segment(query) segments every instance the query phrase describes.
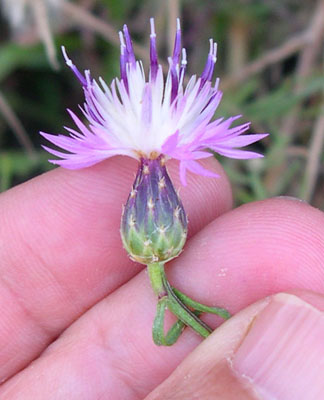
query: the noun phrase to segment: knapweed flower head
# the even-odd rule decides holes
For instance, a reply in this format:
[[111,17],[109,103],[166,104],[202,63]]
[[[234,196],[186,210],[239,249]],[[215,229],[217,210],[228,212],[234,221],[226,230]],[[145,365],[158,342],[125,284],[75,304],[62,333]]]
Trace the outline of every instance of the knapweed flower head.
[[86,120],[85,124],[76,114],[68,110],[78,130],[66,128],[70,136],[41,133],[46,139],[63,150],[61,151],[46,147],[43,148],[61,159],[50,161],[63,167],[73,169],[88,167],[115,155],[124,155],[138,159],[156,159],[162,155],[167,159],[177,159],[180,163],[180,176],[182,184],[186,185],[186,170],[205,176],[216,177],[215,173],[202,167],[197,161],[213,156],[212,151],[227,157],[245,159],[261,157],[258,153],[240,149],[261,139],[267,134],[244,134],[251,124],[247,123],[232,127],[232,123],[241,116],[212,120],[223,93],[218,89],[219,79],[213,80],[213,76],[217,47],[215,43],[210,39],[210,48],[204,69],[200,76],[193,75],[186,84],[185,77],[187,62],[186,51],[181,46],[181,38],[180,23],[178,19],[173,55],[168,59],[169,71],[164,79],[162,68],[158,61],[154,20],[151,18],[150,51],[150,69],[147,77],[142,62],[136,60],[130,36],[126,24],[120,34],[121,49],[120,64],[120,78],[115,78],[109,86],[100,77],[98,81],[92,78],[89,69],[82,74],[69,58],[62,48],[67,65],[71,68],[83,87],[85,95],[85,102],[81,110]]
[[[63,47],[63,52],[66,62],[82,84],[85,95],[85,102],[81,110],[86,120],[85,124],[73,111],[69,112],[78,130],[66,128],[70,136],[41,133],[44,137],[64,151],[45,147],[50,153],[61,158],[50,162],[72,169],[88,167],[115,155],[125,155],[139,160],[139,166],[133,186],[123,210],[120,229],[123,245],[132,259],[146,265],[153,290],[158,297],[157,313],[153,325],[153,340],[158,345],[171,345],[177,341],[186,324],[203,337],[207,337],[213,330],[198,317],[203,311],[219,315],[223,318],[229,318],[229,313],[221,308],[205,306],[191,299],[169,284],[164,271],[164,264],[180,254],[187,238],[187,217],[181,201],[167,173],[166,160],[173,158],[179,160],[181,182],[186,185],[186,170],[205,176],[216,177],[215,172],[204,169],[197,161],[213,156],[213,151],[228,157],[245,159],[260,157],[261,154],[240,149],[263,138],[266,134],[243,134],[249,129],[249,122],[231,128],[232,123],[240,116],[212,120],[222,95],[218,88],[219,80],[213,81],[214,66],[216,61],[216,44],[211,40],[205,68],[199,77],[193,76],[185,83],[187,60],[185,49],[181,49],[181,39],[180,24],[178,19],[173,55],[169,59],[169,70],[165,80],[158,61],[154,23],[151,18],[150,53],[150,70],[147,78],[141,61],[136,61],[130,36],[126,24],[120,35],[121,48],[120,65],[120,78],[115,78],[109,86],[99,77],[99,83],[92,78],[89,70],[82,74],[68,57]],[[178,319],[165,336],[164,329],[164,317],[166,308],[174,313]]]

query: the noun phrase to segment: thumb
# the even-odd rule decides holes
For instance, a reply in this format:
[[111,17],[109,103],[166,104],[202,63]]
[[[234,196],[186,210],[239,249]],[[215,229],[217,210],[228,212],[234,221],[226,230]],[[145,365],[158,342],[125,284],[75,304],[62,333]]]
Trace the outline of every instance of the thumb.
[[150,394],[145,400],[191,400],[195,399],[204,400],[216,399],[229,400],[234,399],[293,400],[315,400],[324,399],[324,314],[320,310],[324,310],[324,296],[308,292],[295,295],[280,293],[264,299],[248,307],[227,321],[200,345],[181,363],[171,376]]

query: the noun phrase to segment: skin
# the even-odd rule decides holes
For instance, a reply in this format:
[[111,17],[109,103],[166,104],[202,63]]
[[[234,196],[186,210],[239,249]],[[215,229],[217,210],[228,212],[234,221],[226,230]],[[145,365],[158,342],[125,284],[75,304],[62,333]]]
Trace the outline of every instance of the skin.
[[[172,348],[156,347],[152,341],[151,330],[156,304],[144,267],[130,261],[122,248],[119,231],[122,204],[126,201],[137,167],[136,160],[116,157],[89,168],[72,172],[59,168],[12,189],[0,195],[0,360],[1,400],[30,399],[112,399],[189,399],[188,394],[206,388],[207,392],[202,391],[199,400],[212,398],[232,399],[227,379],[238,385],[236,394],[242,391],[241,399],[255,398],[252,390],[241,387],[240,381],[225,369],[219,368],[218,387],[214,390],[214,376],[204,375],[205,383],[201,386],[201,379],[193,379],[175,393],[175,382],[181,382],[187,369],[197,377],[206,360],[199,356],[220,340],[224,349],[227,345],[223,332],[232,332],[239,323],[241,335],[245,336],[252,319],[269,303],[272,293],[291,291],[320,309],[324,308],[322,297],[309,292],[324,293],[324,272],[321,261],[324,248],[324,214],[305,203],[287,198],[278,198],[248,204],[233,210],[230,183],[216,160],[206,160],[201,164],[221,175],[219,180],[188,174],[188,186],[181,188],[180,194],[189,217],[189,238],[183,253],[169,264],[167,274],[171,283],[198,301],[227,308],[232,314],[237,314],[199,346],[202,340],[188,328]],[[169,170],[176,187],[180,187],[177,163],[169,162]],[[221,351],[210,361],[220,366],[226,357]],[[215,328],[221,321],[214,316],[204,319]]]

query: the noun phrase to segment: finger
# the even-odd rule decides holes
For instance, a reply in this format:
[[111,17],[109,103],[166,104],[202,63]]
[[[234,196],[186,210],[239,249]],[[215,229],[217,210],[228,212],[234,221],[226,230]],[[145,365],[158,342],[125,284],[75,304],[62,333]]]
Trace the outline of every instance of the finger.
[[323,338],[324,334],[324,296],[304,292],[306,298],[312,297],[314,307],[302,300],[303,292],[300,298],[290,294],[278,294],[255,303],[242,311],[225,323],[191,353],[169,377],[144,400],[168,399],[173,400],[187,400],[193,396],[200,400],[220,399],[229,400],[251,400],[261,399],[296,400],[324,398],[324,386],[323,371],[319,368],[324,358]]
[[[275,199],[241,207],[218,218],[189,240],[184,253],[172,263],[168,273],[176,287],[203,303],[227,307],[232,313],[252,303],[257,296],[261,298],[272,293],[299,287],[324,293],[322,258],[324,247],[324,217],[321,212],[303,203]],[[155,312],[156,300],[151,290],[146,273],[142,272],[89,311],[79,320],[29,368],[6,383],[0,395],[6,394],[10,400],[21,397],[46,398],[50,400],[53,393],[61,387],[65,388],[65,398],[78,399],[82,392],[87,393],[89,399],[101,396],[113,399],[142,399],[168,376],[193,348],[200,342],[200,338],[187,329],[173,348],[163,348],[155,346],[152,341],[151,328]],[[42,375],[42,381],[35,385],[35,376]]]
[[[322,258],[324,243],[324,213],[298,200],[277,198],[254,203],[249,203],[222,216],[196,235],[194,240],[195,246],[195,252],[185,251],[179,260],[183,266],[187,265],[186,274],[195,274],[198,265],[208,277],[215,276],[216,280],[212,279],[203,279],[198,286],[192,279],[181,280],[181,268],[172,269],[169,276],[176,281],[181,281],[182,289],[201,301],[203,293],[217,290],[218,298],[223,299],[233,312],[237,311],[263,297],[273,293],[298,288],[308,289],[320,293],[324,293],[324,272]],[[214,239],[206,241],[206,236]],[[203,253],[203,258],[198,256]]]
[[[88,169],[77,171],[57,169],[0,195],[0,257],[1,261],[0,300],[2,311],[0,319],[0,380],[5,379],[35,357],[55,337],[83,312],[104,296],[136,274],[142,267],[130,261],[122,248],[119,230],[122,204],[126,201],[136,170],[136,161],[125,158],[117,158]],[[195,233],[211,220],[231,207],[231,194],[228,181],[215,160],[209,160],[207,165],[222,175],[221,179],[209,179],[190,175],[190,184],[181,190],[183,201],[188,210],[191,234]],[[178,166],[171,162],[170,170],[178,186]]]

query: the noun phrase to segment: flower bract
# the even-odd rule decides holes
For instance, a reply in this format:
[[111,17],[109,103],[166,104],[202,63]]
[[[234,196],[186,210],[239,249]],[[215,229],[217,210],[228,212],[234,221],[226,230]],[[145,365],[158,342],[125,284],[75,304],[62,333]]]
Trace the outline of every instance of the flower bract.
[[150,51],[150,65],[149,72],[146,76],[142,62],[136,60],[130,35],[126,25],[120,33],[121,50],[120,61],[120,78],[115,78],[108,86],[101,77],[97,80],[92,78],[89,69],[82,74],[69,58],[63,47],[63,53],[67,64],[79,80],[84,89],[85,101],[81,109],[85,122],[73,112],[69,111],[77,129],[67,128],[69,135],[56,135],[40,132],[46,139],[62,150],[44,147],[47,151],[60,158],[50,162],[72,170],[90,166],[115,155],[124,155],[139,159],[155,159],[162,155],[167,159],[173,158],[179,160],[181,182],[186,185],[186,170],[201,175],[215,177],[215,173],[202,167],[197,161],[212,156],[214,151],[226,157],[245,159],[263,157],[258,153],[240,149],[263,138],[267,134],[244,134],[249,128],[249,123],[233,126],[231,124],[241,116],[212,120],[223,93],[218,89],[219,79],[213,81],[213,77],[217,48],[216,44],[210,39],[210,47],[205,66],[200,76],[193,75],[190,79],[186,79],[187,58],[185,49],[181,47],[181,36],[180,23],[178,19],[173,55],[168,59],[169,68],[166,78],[158,61],[154,20],[151,18]]
[[121,223],[121,235],[124,246],[132,259],[136,261],[147,265],[157,262],[166,262],[179,255],[185,243],[187,235],[187,217],[181,201],[172,184],[165,165],[165,160],[162,155],[154,159],[145,159],[141,158],[134,184],[124,208]]

